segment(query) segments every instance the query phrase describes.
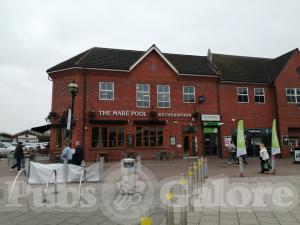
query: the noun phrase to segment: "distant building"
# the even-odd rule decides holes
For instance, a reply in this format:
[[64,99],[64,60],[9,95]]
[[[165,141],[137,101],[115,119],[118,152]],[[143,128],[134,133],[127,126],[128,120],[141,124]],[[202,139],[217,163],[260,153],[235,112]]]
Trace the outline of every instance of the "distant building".
[[21,132],[20,132],[14,135],[13,138],[14,142],[21,142],[34,143],[41,142],[41,139],[43,139],[45,135],[42,133],[30,130],[26,130]]
[[12,135],[7,133],[1,132],[0,135],[0,142],[12,142]]

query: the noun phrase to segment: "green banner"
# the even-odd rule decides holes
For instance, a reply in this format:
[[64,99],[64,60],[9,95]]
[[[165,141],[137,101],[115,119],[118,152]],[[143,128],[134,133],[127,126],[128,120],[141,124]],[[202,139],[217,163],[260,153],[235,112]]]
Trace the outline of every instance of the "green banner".
[[281,153],[278,139],[276,125],[276,119],[273,119],[272,130],[272,146],[271,151],[272,155],[275,155]]
[[237,157],[242,156],[240,155],[245,155],[247,154],[246,149],[244,133],[244,127],[243,120],[239,120],[238,122],[237,133]]

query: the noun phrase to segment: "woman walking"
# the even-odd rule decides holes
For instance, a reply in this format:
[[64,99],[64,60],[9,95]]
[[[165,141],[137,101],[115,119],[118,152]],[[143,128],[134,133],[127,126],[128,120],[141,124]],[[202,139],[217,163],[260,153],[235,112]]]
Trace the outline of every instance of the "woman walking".
[[22,143],[20,142],[18,142],[17,146],[14,153],[14,157],[16,160],[16,164],[11,167],[11,171],[16,167],[17,167],[17,171],[19,172],[21,168],[21,164],[22,160],[24,157],[23,149],[22,147]]
[[269,171],[269,169],[267,169],[266,168],[265,164],[267,164],[268,166],[267,168],[269,168],[269,162],[268,163],[269,159],[269,155],[265,146],[263,143],[261,143],[259,144],[260,148],[260,155],[261,165],[261,169],[260,173],[264,173],[265,171]]

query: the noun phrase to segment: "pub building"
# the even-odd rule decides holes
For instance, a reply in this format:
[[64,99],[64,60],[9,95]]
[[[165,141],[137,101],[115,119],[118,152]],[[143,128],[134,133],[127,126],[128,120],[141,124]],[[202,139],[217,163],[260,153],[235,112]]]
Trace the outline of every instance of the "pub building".
[[110,160],[118,160],[126,154],[139,154],[144,159],[152,159],[159,155],[173,156],[180,158],[185,157],[210,156],[227,157],[228,153],[227,145],[231,138],[236,137],[236,126],[239,119],[244,119],[247,151],[250,156],[258,156],[257,143],[263,141],[269,149],[271,142],[271,128],[273,118],[277,118],[283,156],[289,155],[287,146],[291,141],[298,142],[300,135],[300,58],[299,50],[295,49],[276,58],[263,58],[215,54],[208,50],[207,56],[203,56],[163,53],[153,44],[147,51],[124,50],[107,48],[92,48],[73,57],[47,70],[49,78],[52,82],[52,107],[48,117],[51,129],[51,152],[61,151],[64,142],[69,136],[67,129],[68,111],[72,104],[68,86],[73,81],[78,87],[78,92],[74,100],[73,115],[71,124],[72,144],[77,140],[81,141],[85,151],[85,159],[89,161],[94,160],[100,154]]

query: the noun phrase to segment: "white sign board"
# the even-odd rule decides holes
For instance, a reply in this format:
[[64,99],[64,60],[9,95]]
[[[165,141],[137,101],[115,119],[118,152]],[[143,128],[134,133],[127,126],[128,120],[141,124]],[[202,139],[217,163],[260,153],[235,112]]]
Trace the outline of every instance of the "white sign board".
[[231,136],[224,136],[224,141],[225,147],[228,147],[232,139]]
[[205,114],[202,114],[201,117],[202,121],[220,121],[220,115]]

